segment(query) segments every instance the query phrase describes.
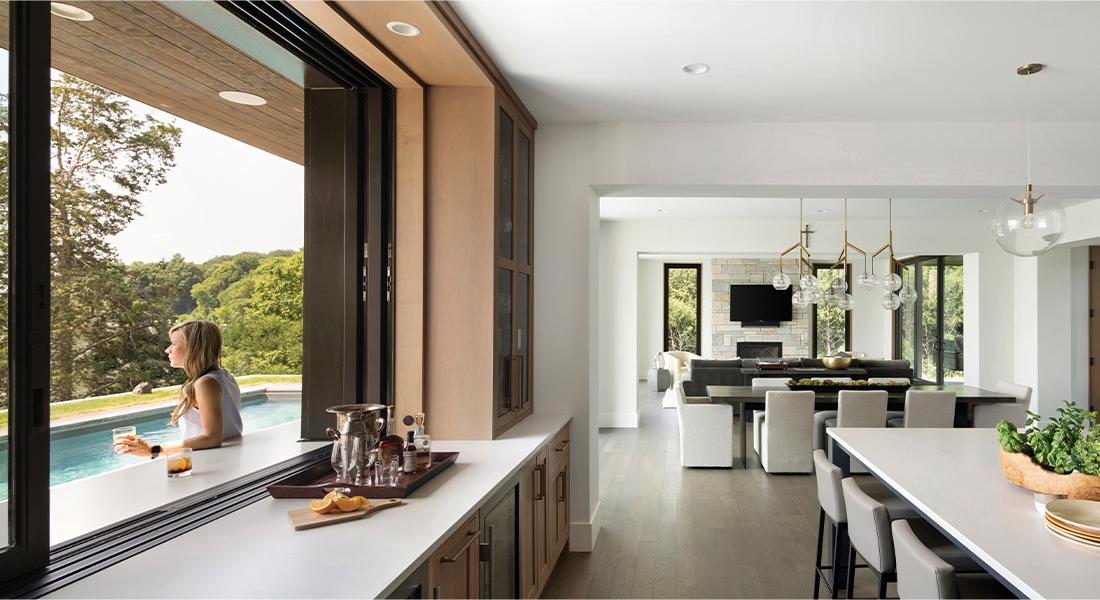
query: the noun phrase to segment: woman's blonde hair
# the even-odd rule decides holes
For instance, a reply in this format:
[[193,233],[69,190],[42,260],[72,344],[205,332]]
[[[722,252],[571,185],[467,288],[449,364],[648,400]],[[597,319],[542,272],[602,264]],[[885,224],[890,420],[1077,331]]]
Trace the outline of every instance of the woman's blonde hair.
[[220,330],[216,324],[203,320],[193,320],[178,324],[171,328],[169,335],[179,331],[183,337],[186,353],[184,369],[188,379],[182,388],[179,403],[172,412],[170,424],[174,424],[187,412],[196,405],[194,385],[199,378],[210,371],[220,367],[222,340]]

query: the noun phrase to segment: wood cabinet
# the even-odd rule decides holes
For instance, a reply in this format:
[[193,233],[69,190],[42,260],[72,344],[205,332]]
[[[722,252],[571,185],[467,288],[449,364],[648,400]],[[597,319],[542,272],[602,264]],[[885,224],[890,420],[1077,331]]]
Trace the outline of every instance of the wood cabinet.
[[493,425],[494,437],[531,413],[533,408],[531,389],[532,374],[531,333],[533,294],[532,244],[533,132],[506,98],[500,97],[496,119],[495,196],[494,227],[495,247],[494,344],[494,402]]
[[480,574],[479,543],[480,537],[479,516],[475,515],[457,530],[429,559],[428,572],[428,587],[431,598],[480,598]]
[[569,520],[569,426],[568,424],[554,437],[549,446],[549,476],[552,484],[548,492],[547,507],[548,514],[547,545],[548,561],[554,564],[568,542],[570,521]]
[[456,88],[431,86],[426,93],[427,121],[427,171],[430,177],[425,204],[425,304],[424,405],[430,433],[437,439],[494,439],[534,411],[532,335],[534,278],[533,261],[533,185],[534,125],[494,88]]
[[568,475],[569,424],[567,424],[550,443],[542,447],[521,471],[520,490],[520,585],[522,599],[539,598],[566,544],[569,532]]

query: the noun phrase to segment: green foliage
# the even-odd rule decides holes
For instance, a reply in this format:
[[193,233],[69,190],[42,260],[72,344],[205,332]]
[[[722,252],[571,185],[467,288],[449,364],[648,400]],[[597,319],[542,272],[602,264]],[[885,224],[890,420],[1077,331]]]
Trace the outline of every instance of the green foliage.
[[1042,427],[1038,426],[1039,416],[1030,412],[1025,429],[1021,434],[1013,423],[1003,420],[997,424],[998,437],[1002,447],[1009,452],[1023,452],[1031,455],[1037,464],[1061,474],[1076,471],[1091,475],[1100,475],[1100,432],[1096,412],[1083,410],[1067,400],[1064,406],[1058,409],[1058,416],[1051,419]]
[[[814,304],[813,310],[815,315],[817,332],[817,345],[815,349],[815,356],[822,357],[847,350],[846,343],[846,311],[841,308],[823,303]],[[818,278],[823,291],[827,293],[833,280],[844,278],[845,269],[818,269],[815,274]]]
[[[906,284],[913,286],[920,294],[920,303],[900,308],[901,313],[902,345],[901,357],[911,360],[918,375],[926,379],[935,377],[936,369],[934,344],[937,334],[936,320],[938,275],[934,263],[922,263],[920,281],[915,281],[915,266],[909,265],[904,268]],[[959,265],[945,265],[944,274],[944,375],[946,380],[962,379],[963,371],[954,367],[961,361],[962,353],[964,315],[963,310],[963,267]],[[920,349],[913,348],[919,332]],[[920,320],[917,324],[916,309],[920,308]],[[914,351],[919,349],[919,358]]]
[[676,351],[680,350],[698,353],[699,349],[698,340],[697,305],[697,289],[696,270],[692,268],[670,268],[668,272],[668,326],[669,336],[668,345],[670,350]]

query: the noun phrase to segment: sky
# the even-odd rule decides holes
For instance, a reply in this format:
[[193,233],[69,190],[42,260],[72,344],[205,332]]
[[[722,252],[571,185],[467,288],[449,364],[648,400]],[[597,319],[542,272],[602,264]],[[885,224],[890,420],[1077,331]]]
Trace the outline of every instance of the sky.
[[[300,249],[304,243],[304,170],[302,166],[136,101],[129,100],[135,112],[174,123],[182,129],[181,144],[176,153],[176,166],[168,172],[166,182],[141,195],[142,214],[111,240],[123,262],[150,262],[170,258],[177,253],[194,262],[204,261],[214,256],[249,251],[265,252],[278,249]],[[8,71],[7,50],[0,50],[0,91],[7,93]]]

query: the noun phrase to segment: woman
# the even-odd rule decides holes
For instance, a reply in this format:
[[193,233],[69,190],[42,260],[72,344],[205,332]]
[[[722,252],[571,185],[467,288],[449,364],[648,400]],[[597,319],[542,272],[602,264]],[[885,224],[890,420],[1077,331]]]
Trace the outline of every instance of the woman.
[[136,436],[121,436],[114,446],[121,453],[155,458],[165,450],[186,447],[196,450],[220,447],[224,440],[241,436],[243,427],[240,412],[240,393],[238,384],[232,375],[220,366],[221,344],[220,329],[209,321],[193,320],[175,326],[169,331],[170,344],[165,350],[172,368],[183,368],[188,378],[181,390],[179,403],[172,412],[170,424],[180,424],[182,442],[160,445],[151,444]]

